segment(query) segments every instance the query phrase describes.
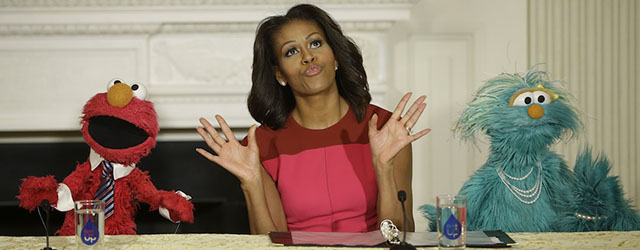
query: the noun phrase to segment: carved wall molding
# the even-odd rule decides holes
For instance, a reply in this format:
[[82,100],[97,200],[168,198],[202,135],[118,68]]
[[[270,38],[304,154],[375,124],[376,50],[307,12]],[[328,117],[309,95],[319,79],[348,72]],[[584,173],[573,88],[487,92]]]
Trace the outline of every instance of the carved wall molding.
[[[254,123],[246,108],[246,98],[251,86],[252,49],[256,26],[261,19],[271,15],[281,14],[301,0],[258,1],[254,0],[27,0],[22,1],[0,0],[0,64],[11,66],[0,69],[0,86],[5,87],[0,94],[1,121],[0,131],[61,131],[77,129],[77,120],[86,97],[103,90],[102,82],[115,77],[141,82],[149,88],[150,98],[156,106],[162,128],[181,129],[197,126],[197,118],[212,112],[220,112],[232,127],[245,128]],[[409,20],[414,0],[321,0],[313,2],[329,12],[339,23],[347,35],[354,39],[361,50],[374,102],[383,105],[389,89],[386,69],[388,54],[388,34],[395,24]],[[60,95],[46,95],[50,93],[74,93],[82,98],[58,100]],[[29,105],[16,105],[16,100],[26,100],[31,98],[40,100]],[[15,82],[29,83],[9,88]]]
[[138,34],[150,34],[157,33],[160,29],[161,25],[157,24],[30,24],[26,25],[0,25],[0,36],[25,36],[42,35],[46,36],[53,35],[115,35]]
[[230,104],[235,103],[245,105],[247,97],[246,96],[248,91],[243,91],[242,93],[230,94],[223,95],[217,94],[199,95],[198,93],[194,93],[181,95],[173,95],[169,94],[165,95],[159,95],[154,93],[154,97],[153,95],[150,100],[157,104],[173,104],[177,103],[182,104],[201,104],[205,103],[218,104]]
[[[150,42],[150,81],[153,85],[177,88],[184,86],[210,86],[218,88],[234,87],[248,90],[251,82],[251,64],[253,56],[251,49],[237,49],[241,48],[251,48],[253,43],[253,34],[219,34],[204,33],[191,36],[172,35],[156,36]],[[380,71],[380,52],[379,35],[375,33],[354,33],[352,37],[361,48],[364,62],[370,81],[375,82],[383,81],[383,75]]]
[[[175,23],[161,24],[139,24],[135,23],[119,24],[8,24],[0,25],[0,36],[24,36],[43,35],[47,36],[52,35],[103,35],[152,34],[207,33],[245,32],[254,33],[257,26],[257,22],[225,22],[223,23],[195,23],[179,24]],[[385,31],[392,27],[393,22],[387,21],[373,21],[371,22],[340,22],[343,30],[351,32],[368,32]]]
[[[200,23],[178,24],[163,24],[160,29],[159,33],[206,33],[229,32],[255,32],[258,22],[233,22],[231,23]],[[389,21],[372,21],[368,22],[362,21],[360,22],[341,22],[340,24],[343,30],[348,31],[383,31],[393,27],[393,22]]]
[[234,22],[230,23],[200,23],[178,24],[165,24],[161,26],[159,33],[167,34],[174,33],[211,33],[234,32],[249,32],[254,33],[257,27],[257,22]]
[[[0,0],[0,8],[30,8],[53,7],[78,8],[79,7],[140,7],[163,6],[212,6],[229,5],[233,6],[246,5],[258,6],[273,5],[292,5],[302,2],[299,0],[271,0],[267,1],[257,0],[111,0],[107,1],[103,0]],[[418,0],[315,0],[313,4],[370,4],[413,4]]]

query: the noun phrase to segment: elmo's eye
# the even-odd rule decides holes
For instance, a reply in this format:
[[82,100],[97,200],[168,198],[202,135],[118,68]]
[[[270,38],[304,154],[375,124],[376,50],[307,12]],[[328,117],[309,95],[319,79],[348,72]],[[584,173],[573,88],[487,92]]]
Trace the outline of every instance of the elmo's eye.
[[107,89],[107,91],[114,85],[118,83],[123,83],[123,81],[122,80],[118,78],[115,78],[108,82]]
[[512,106],[527,106],[533,103],[534,101],[534,97],[535,97],[533,92],[524,92],[520,94],[514,99],[513,100]]
[[147,91],[145,86],[139,83],[133,83],[131,86],[132,91],[134,96],[141,100],[145,100],[147,96]]
[[550,96],[547,92],[543,91],[535,91],[534,93],[533,91],[533,96],[536,103],[541,104],[548,104],[552,102],[552,100]]

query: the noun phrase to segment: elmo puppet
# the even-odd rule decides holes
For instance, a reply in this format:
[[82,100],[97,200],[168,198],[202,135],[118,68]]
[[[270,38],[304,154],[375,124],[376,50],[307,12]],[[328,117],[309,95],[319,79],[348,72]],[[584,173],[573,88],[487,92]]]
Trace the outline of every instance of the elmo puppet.
[[58,185],[53,176],[41,177],[29,177],[23,180],[18,197],[21,207],[32,211],[46,199],[59,211],[66,211],[66,217],[61,229],[56,232],[60,235],[75,235],[73,201],[84,200],[104,200],[106,204],[105,213],[105,234],[136,234],[134,216],[137,206],[136,202],[141,201],[149,204],[152,210],[159,209],[160,214],[174,222],[193,222],[193,204],[188,201],[191,197],[181,192],[157,190],[150,180],[148,173],[136,168],[136,164],[154,148],[159,128],[156,113],[151,102],[146,101],[146,89],[140,84],[127,84],[117,78],[108,83],[108,91],[94,96],[85,104],[81,123],[83,139],[90,147],[89,159],[80,165]]

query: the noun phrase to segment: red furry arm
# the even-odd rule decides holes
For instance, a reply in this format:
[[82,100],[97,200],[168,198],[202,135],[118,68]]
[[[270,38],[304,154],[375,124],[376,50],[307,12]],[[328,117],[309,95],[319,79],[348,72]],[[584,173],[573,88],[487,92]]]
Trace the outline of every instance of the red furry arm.
[[[20,194],[16,197],[21,201],[20,206],[31,211],[40,204],[44,200],[48,200],[55,208],[59,202],[59,195],[58,191],[59,185],[56,181],[53,176],[48,176],[46,177],[30,177],[23,179],[23,182],[20,187]],[[91,174],[88,163],[80,165],[69,175],[65,178],[63,182],[71,190],[71,197],[75,197],[79,192],[83,190],[83,184],[88,181]]]
[[36,207],[40,205],[43,200],[48,200],[52,204],[56,204],[58,200],[57,191],[58,185],[56,181],[53,176],[50,175],[45,177],[36,177],[30,176],[26,178],[22,179],[22,183],[19,188],[19,193],[20,193],[17,197],[20,201],[20,206],[32,212]]
[[151,210],[156,210],[160,206],[161,198],[159,192],[151,182],[147,172],[141,172],[138,168],[134,168],[128,176],[129,182],[131,186],[134,197],[138,200],[146,203],[151,206]]
[[79,193],[84,192],[89,192],[86,187],[89,182],[96,181],[101,181],[99,180],[93,180],[89,161],[84,163],[77,166],[76,170],[75,170],[63,180],[63,183],[68,186],[70,190],[73,198],[77,199]]
[[167,191],[157,190],[151,182],[147,172],[143,172],[136,168],[128,175],[130,176],[135,198],[143,202],[147,203],[151,206],[151,210],[155,210],[161,207],[167,208],[170,213],[171,220],[176,221],[193,222],[193,204],[185,198],[173,191]]

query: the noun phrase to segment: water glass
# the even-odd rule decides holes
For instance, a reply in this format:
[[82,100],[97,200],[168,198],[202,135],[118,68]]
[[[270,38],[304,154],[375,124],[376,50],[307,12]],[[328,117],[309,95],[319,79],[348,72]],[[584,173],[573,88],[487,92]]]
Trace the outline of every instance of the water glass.
[[81,200],[74,203],[75,223],[75,231],[77,247],[78,249],[93,248],[102,248],[104,237],[105,204],[104,201],[98,200]]
[[466,245],[466,196],[462,195],[440,195],[436,197],[437,223],[439,248],[456,249],[464,249]]

